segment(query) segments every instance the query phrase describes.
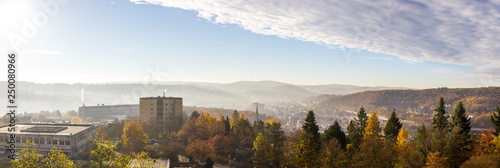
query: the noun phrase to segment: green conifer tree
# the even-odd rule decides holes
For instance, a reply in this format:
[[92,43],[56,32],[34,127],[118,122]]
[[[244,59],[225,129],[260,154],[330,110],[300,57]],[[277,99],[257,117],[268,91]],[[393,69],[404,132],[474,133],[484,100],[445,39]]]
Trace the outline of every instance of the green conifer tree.
[[448,122],[448,118],[446,115],[445,106],[443,98],[440,98],[440,101],[439,106],[436,110],[435,114],[432,119],[432,129],[444,130],[448,130],[448,126],[449,126]]
[[398,135],[400,130],[401,130],[402,126],[400,119],[397,117],[395,108],[391,114],[390,118],[389,118],[387,123],[383,130],[384,130],[384,137],[389,140],[395,140]]
[[324,141],[327,142],[334,138],[340,143],[342,149],[345,149],[347,144],[347,141],[345,133],[341,130],[341,127],[337,121],[335,121],[333,125],[331,125],[328,129],[324,131],[324,137],[325,137]]

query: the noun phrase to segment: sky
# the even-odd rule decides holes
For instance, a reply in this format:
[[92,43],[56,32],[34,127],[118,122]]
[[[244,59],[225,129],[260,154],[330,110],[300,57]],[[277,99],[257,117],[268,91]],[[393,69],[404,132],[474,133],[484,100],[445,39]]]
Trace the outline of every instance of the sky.
[[120,82],[162,82],[179,81],[225,83],[240,81],[255,81],[270,80],[302,85],[345,84],[365,86],[386,86],[420,88],[451,87],[480,87],[500,85],[500,38],[500,2],[484,0],[451,1],[403,0],[360,1],[260,0],[121,0],[41,0],[0,0],[0,51],[5,57],[2,64],[7,66],[7,53],[17,52],[18,80],[40,83],[97,83]]

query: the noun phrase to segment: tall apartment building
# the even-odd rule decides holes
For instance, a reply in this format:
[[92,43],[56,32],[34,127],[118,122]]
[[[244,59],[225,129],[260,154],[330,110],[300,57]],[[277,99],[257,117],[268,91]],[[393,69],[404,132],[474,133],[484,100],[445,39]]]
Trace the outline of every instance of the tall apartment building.
[[162,97],[146,97],[140,98],[140,116],[141,120],[148,120],[156,123],[163,126],[167,125],[174,126],[174,128],[178,128],[182,125],[183,117],[183,111],[182,113],[183,107],[182,98],[178,97]]

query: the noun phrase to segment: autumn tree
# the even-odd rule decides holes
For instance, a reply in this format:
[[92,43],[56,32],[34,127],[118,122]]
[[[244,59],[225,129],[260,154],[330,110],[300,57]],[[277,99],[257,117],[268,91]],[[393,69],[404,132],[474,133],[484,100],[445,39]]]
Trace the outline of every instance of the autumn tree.
[[406,141],[408,137],[408,135],[404,128],[402,128],[397,137],[397,144],[400,148],[404,148],[406,144]]
[[495,129],[497,135],[500,134],[500,107],[497,106],[496,109],[496,113],[494,112],[492,112],[491,117],[490,119],[492,124],[494,125]]
[[318,165],[319,167],[330,168],[337,168],[348,167],[349,165],[349,160],[345,153],[341,148],[341,145],[336,138],[333,138],[327,141],[324,141],[324,144],[319,153],[318,161]]
[[117,157],[117,153],[113,150],[113,146],[112,142],[109,142],[98,144],[96,148],[91,151],[89,158],[91,161],[91,165],[94,167],[96,167],[103,168],[107,166],[104,163],[108,161],[114,161]]
[[28,138],[24,144],[23,142],[23,146],[21,150],[18,154],[15,155],[19,157],[19,159],[12,161],[12,167],[21,168],[38,168],[43,166],[42,159],[43,161],[43,156],[40,154],[38,152],[35,148],[35,143],[31,142]]
[[337,139],[338,143],[340,143],[342,149],[345,149],[347,144],[347,139],[345,133],[341,130],[341,126],[340,125],[336,120],[333,125],[331,125],[328,129],[324,131],[324,141],[327,142],[334,138]]
[[380,124],[377,116],[375,112],[373,112],[368,119],[367,124],[365,128],[365,133],[363,138],[365,139],[369,137],[378,137],[381,131]]
[[187,155],[194,160],[200,163],[204,161],[206,158],[211,157],[215,157],[215,151],[212,144],[207,140],[195,140],[188,146],[187,151]]
[[479,142],[475,148],[474,149],[473,155],[476,156],[487,154],[491,154],[494,153],[495,149],[495,145],[493,142],[493,141],[495,137],[495,133],[491,128],[487,131],[482,133],[481,132]]
[[72,160],[68,159],[68,158],[59,148],[53,147],[51,150],[44,159],[44,162],[43,160],[44,167],[53,168],[74,168],[78,167]]
[[125,147],[129,149],[134,152],[138,152],[141,151],[146,144],[147,140],[147,135],[143,132],[142,128],[138,122],[133,120],[126,124],[123,130],[122,139],[124,147]]
[[231,125],[231,129],[235,129],[234,128],[237,123],[239,118],[239,114],[237,110],[234,110],[231,116],[230,125]]
[[446,115],[445,107],[445,103],[442,97],[441,96],[439,106],[435,111],[435,113],[432,119],[432,129],[444,130],[448,130],[448,126],[449,126],[448,122],[448,118]]
[[396,139],[396,138],[402,127],[401,121],[400,120],[397,116],[395,109],[393,109],[393,111],[385,127],[384,128],[384,137],[387,139],[392,140]]
[[445,157],[440,156],[440,152],[433,152],[428,155],[426,161],[426,167],[424,168],[447,168],[447,158]]
[[83,123],[83,120],[77,117],[73,117],[71,120],[71,123],[74,124],[79,124]]
[[[370,130],[372,131],[367,131],[359,148],[352,157],[351,163],[351,167],[372,167],[381,168],[390,167],[394,167],[395,162],[396,158],[393,155],[395,152],[392,147],[385,144],[379,137],[373,134],[377,131]],[[368,119],[368,123],[373,122]],[[366,130],[369,130],[369,125]],[[375,115],[372,114],[371,118]]]

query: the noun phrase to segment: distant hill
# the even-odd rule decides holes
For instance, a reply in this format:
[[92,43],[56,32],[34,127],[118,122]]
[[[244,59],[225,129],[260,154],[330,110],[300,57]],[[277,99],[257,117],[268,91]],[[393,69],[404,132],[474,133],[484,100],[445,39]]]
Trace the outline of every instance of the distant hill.
[[[243,81],[225,84],[217,83],[189,82],[168,82],[148,84],[141,84],[141,82],[106,83],[102,84],[63,84],[59,83],[53,84],[41,84],[21,81],[17,83],[18,105],[18,112],[38,112],[42,110],[59,110],[63,112],[71,110],[77,110],[82,104],[91,105],[103,104],[107,105],[116,104],[137,104],[140,97],[160,96],[165,89],[166,91],[166,96],[174,96],[183,97],[185,105],[209,107],[221,107],[229,109],[252,109],[252,103],[257,102],[268,104],[272,104],[278,102],[295,102],[306,98],[323,94],[333,94],[338,95],[357,92],[357,91],[376,90],[388,87],[366,87],[347,85],[295,85],[273,81]],[[1,96],[0,101],[5,103],[0,109],[4,114],[7,100],[5,96]],[[6,93],[6,88],[0,87],[0,93]],[[6,86],[5,80],[0,85]],[[82,100],[82,90],[84,99]]]
[[481,116],[484,117],[494,111],[496,106],[500,106],[500,87],[484,87],[482,88],[462,88],[450,89],[446,88],[415,90],[393,90],[367,91],[335,97],[329,97],[317,102],[316,106],[327,108],[336,108],[354,111],[358,111],[362,105],[370,112],[375,112],[380,115],[389,116],[394,107],[400,115],[408,119],[426,122],[430,121],[433,110],[438,106],[440,97],[443,97],[447,106],[446,109],[450,115],[460,100],[463,102],[468,113],[477,117]]

